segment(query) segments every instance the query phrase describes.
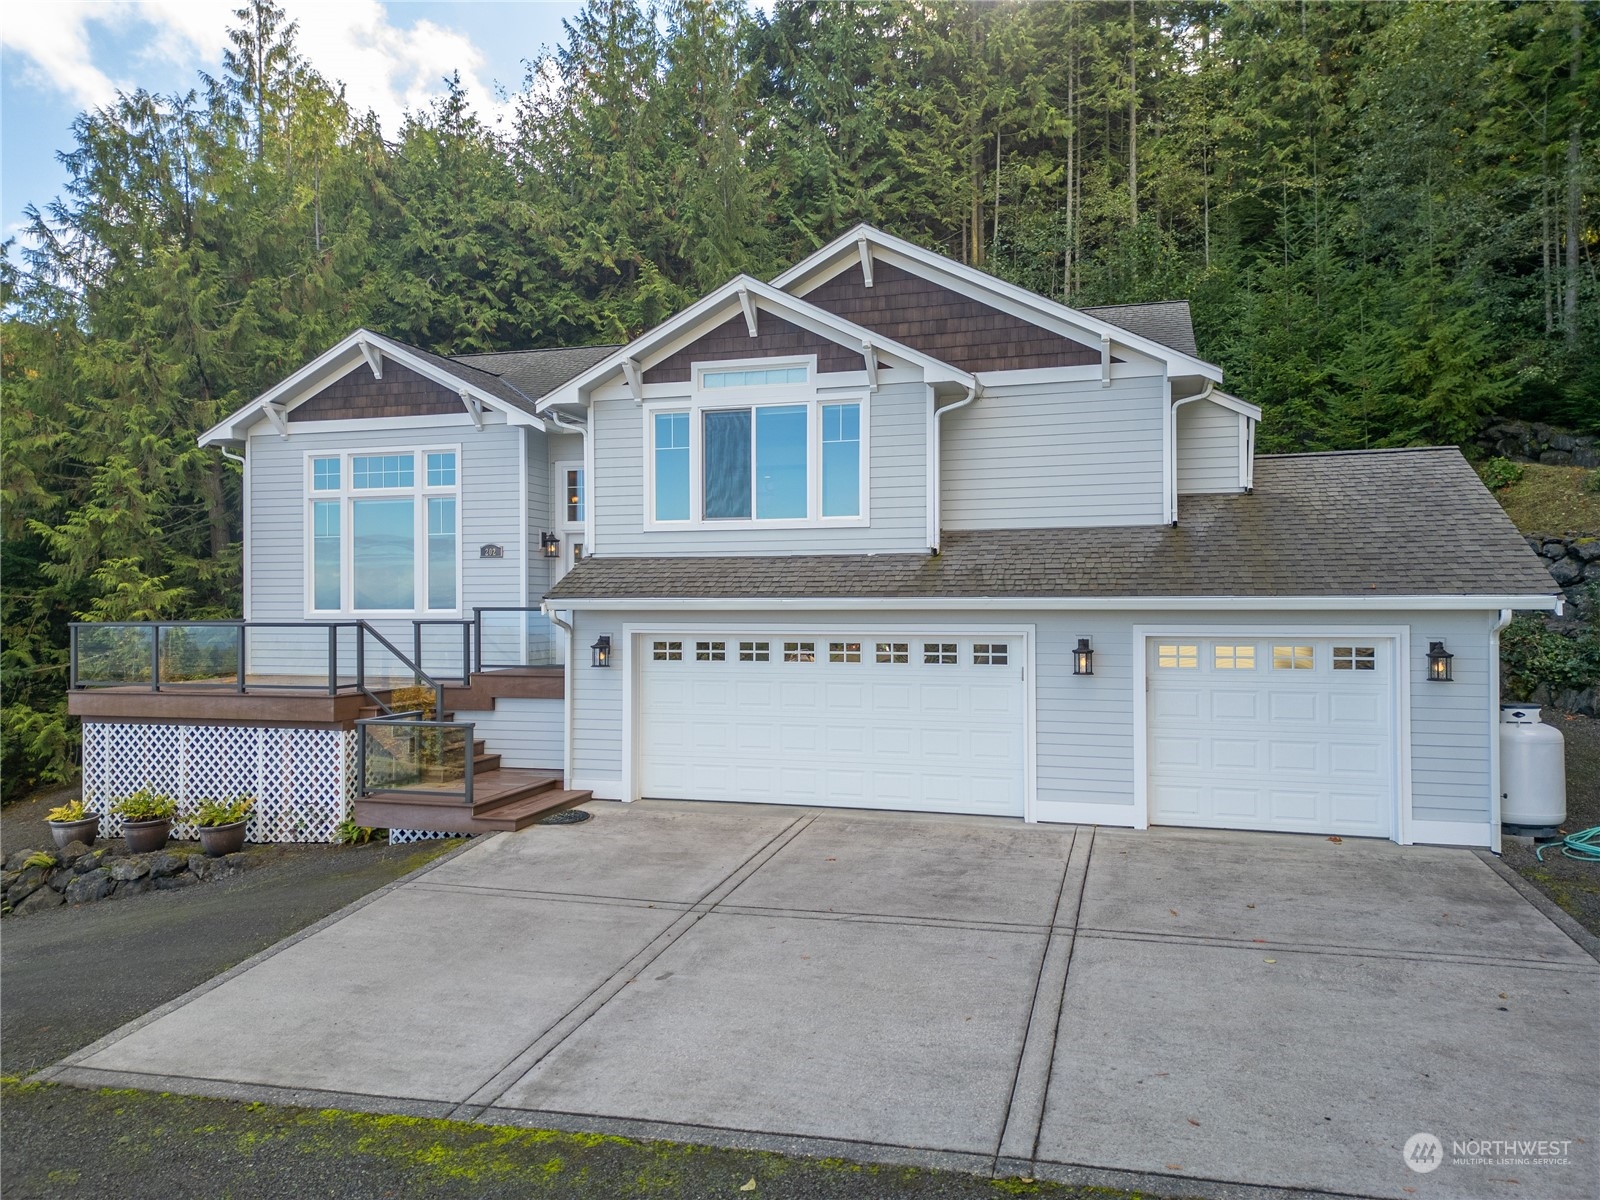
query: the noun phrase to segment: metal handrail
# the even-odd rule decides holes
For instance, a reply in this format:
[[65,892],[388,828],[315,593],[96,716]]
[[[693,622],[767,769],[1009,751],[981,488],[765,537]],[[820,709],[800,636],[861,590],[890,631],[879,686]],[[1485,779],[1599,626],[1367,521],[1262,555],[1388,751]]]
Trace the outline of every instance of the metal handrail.
[[[410,660],[401,652],[380,632],[364,620],[359,622],[362,634],[370,634],[405,666],[410,668],[419,685],[430,687],[434,693],[436,720],[443,722],[444,704],[443,689],[440,683],[421,669],[420,665]],[[364,663],[362,638],[357,638],[358,686],[387,714],[393,715],[387,705],[368,692],[364,685]]]
[[475,723],[420,719],[420,710],[416,712],[390,713],[382,717],[357,719],[357,791],[359,796],[367,796],[377,789],[369,788],[367,778],[367,726],[377,725],[415,729],[428,728],[465,729],[465,739],[462,788],[448,790],[410,787],[399,789],[409,794],[427,795],[444,799],[460,799],[468,808],[473,804],[474,776]]

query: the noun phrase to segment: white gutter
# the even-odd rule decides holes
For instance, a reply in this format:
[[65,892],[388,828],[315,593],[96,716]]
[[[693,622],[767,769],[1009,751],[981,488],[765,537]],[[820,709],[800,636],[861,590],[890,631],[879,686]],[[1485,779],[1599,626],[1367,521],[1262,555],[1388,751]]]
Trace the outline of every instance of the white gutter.
[[1490,823],[1490,851],[1497,855],[1502,853],[1502,808],[1504,796],[1501,771],[1500,738],[1500,705],[1501,701],[1500,656],[1500,635],[1512,619],[1512,609],[1501,608],[1496,623],[1491,626],[1489,641],[1489,768],[1491,788]]
[[563,788],[571,791],[573,744],[573,661],[575,642],[573,625],[561,618],[556,611],[541,604],[541,609],[550,621],[565,632],[566,648],[564,656],[563,727]]
[[970,610],[975,609],[1073,611],[1320,611],[1339,609],[1390,611],[1478,611],[1506,609],[1554,611],[1559,599],[1547,594],[1470,596],[1462,595],[1366,595],[1354,596],[1255,596],[1107,597],[931,596],[786,598],[750,597],[675,598],[667,597],[599,598],[561,597],[558,602],[564,609],[602,611],[650,610],[755,611]]
[[941,458],[940,419],[949,412],[963,408],[973,403],[980,393],[980,386],[976,381],[967,387],[965,398],[939,409],[934,396],[930,425],[929,500],[928,508],[929,524],[927,533],[929,549],[934,554],[940,553],[941,525]]

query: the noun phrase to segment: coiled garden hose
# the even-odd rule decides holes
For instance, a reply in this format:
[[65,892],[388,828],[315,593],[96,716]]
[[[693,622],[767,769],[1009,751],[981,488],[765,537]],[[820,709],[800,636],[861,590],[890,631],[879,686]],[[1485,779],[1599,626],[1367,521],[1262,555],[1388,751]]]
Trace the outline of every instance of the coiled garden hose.
[[1563,855],[1569,858],[1581,861],[1600,862],[1600,826],[1595,826],[1567,835],[1558,842],[1547,843],[1536,848],[1536,859],[1542,863],[1545,849],[1559,846]]

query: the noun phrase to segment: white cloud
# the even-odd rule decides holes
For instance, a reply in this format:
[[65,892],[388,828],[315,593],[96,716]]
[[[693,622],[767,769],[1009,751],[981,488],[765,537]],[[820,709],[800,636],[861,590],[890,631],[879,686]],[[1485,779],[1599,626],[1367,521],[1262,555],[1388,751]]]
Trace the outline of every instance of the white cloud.
[[[30,83],[65,94],[74,103],[88,108],[110,102],[118,89],[133,91],[154,68],[167,77],[173,67],[182,67],[189,81],[197,70],[217,74],[236,0],[114,0],[92,3],[52,0],[31,5],[20,18],[14,8],[0,27],[0,44],[22,56]],[[407,27],[394,24],[380,0],[280,0],[289,19],[299,23],[298,51],[327,78],[345,83],[347,97],[356,109],[376,111],[387,133],[396,132],[405,112],[418,110],[445,91],[444,78],[457,70],[473,106],[488,120],[501,119],[507,111],[482,75],[485,57],[467,35],[424,18]],[[101,33],[98,58],[90,33]]]

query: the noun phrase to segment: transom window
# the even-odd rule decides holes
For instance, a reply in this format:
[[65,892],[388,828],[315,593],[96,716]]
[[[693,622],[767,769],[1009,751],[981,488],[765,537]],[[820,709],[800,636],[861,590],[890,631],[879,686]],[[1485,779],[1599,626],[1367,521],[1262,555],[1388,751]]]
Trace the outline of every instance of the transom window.
[[682,642],[675,640],[657,640],[653,642],[652,657],[654,661],[682,661]]
[[954,665],[958,663],[958,652],[956,643],[924,642],[924,663],[938,665]]
[[1334,646],[1332,656],[1332,666],[1334,670],[1374,671],[1376,666],[1375,647],[1367,646]]
[[709,661],[720,662],[726,660],[726,643],[722,641],[696,641],[695,661]]
[[974,643],[973,650],[973,661],[975,665],[1008,665],[1008,643]]
[[1163,669],[1193,669],[1198,667],[1198,646],[1193,644],[1157,644],[1157,665]]
[[808,377],[807,367],[802,366],[776,368],[729,370],[706,370],[701,373],[701,386],[707,389],[749,386],[764,386],[794,384],[804,384]]
[[859,663],[861,659],[861,642],[829,642],[829,661],[836,663]]
[[1218,644],[1213,647],[1213,659],[1214,669],[1223,670],[1254,670],[1256,665],[1255,658],[1255,648],[1254,644],[1229,645]]
[[746,662],[768,662],[770,657],[769,643],[765,641],[740,641],[739,646],[739,661]]
[[787,663],[811,663],[815,661],[815,643],[810,641],[784,641],[783,661]]
[[1274,645],[1272,651],[1272,670],[1310,670],[1314,668],[1314,648],[1308,645]]
[[457,611],[459,604],[460,544],[458,451],[453,448],[376,454],[344,452],[309,458],[306,524],[309,610],[321,613]]
[[907,664],[909,660],[909,648],[908,643],[898,642],[877,642],[875,649],[875,661],[880,664]]

